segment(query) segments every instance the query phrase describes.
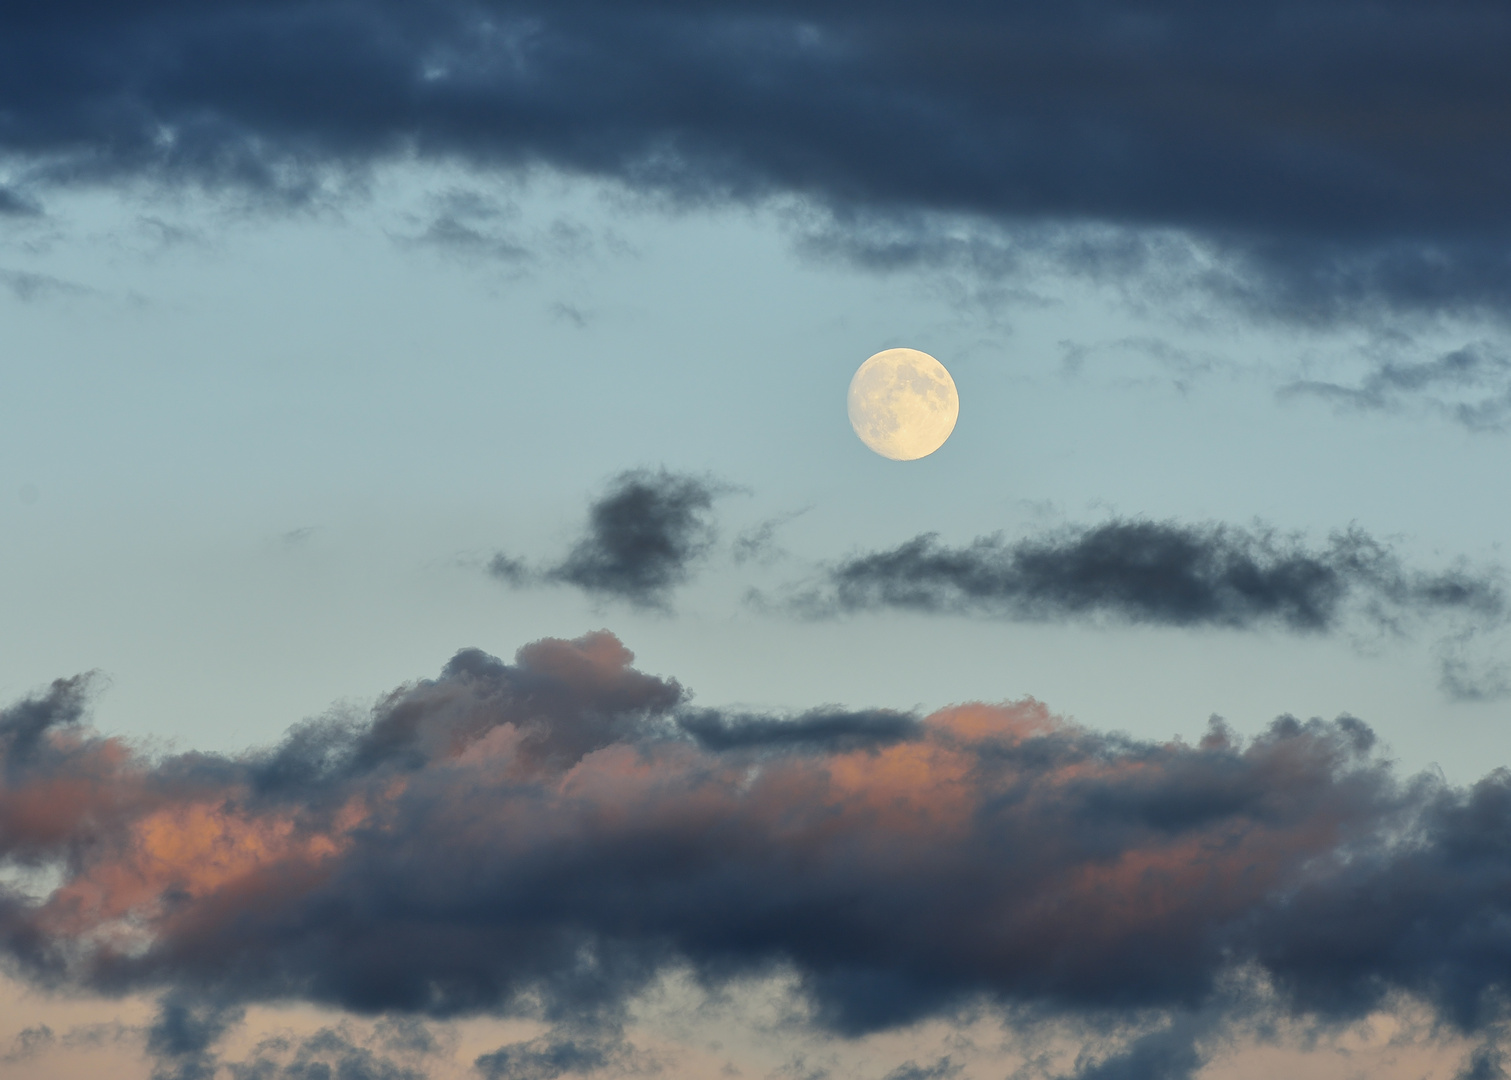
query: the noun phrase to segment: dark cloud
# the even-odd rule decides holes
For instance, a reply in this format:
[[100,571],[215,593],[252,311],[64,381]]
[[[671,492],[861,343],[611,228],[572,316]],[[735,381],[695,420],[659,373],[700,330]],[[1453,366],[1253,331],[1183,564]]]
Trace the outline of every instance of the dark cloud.
[[928,533],[889,550],[853,556],[827,570],[822,587],[797,595],[795,608],[813,615],[891,608],[936,612],[977,613],[1016,619],[1044,620],[1103,617],[1164,626],[1249,628],[1270,625],[1297,631],[1328,631],[1352,613],[1392,627],[1412,615],[1436,612],[1498,620],[1507,606],[1498,574],[1459,567],[1435,573],[1408,570],[1388,546],[1356,528],[1332,536],[1326,546],[1314,548],[1264,529],[1116,519],[1107,523],[1009,542],[998,534],[950,548]]
[[743,749],[775,748],[788,750],[806,747],[818,751],[852,750],[867,746],[882,746],[918,736],[920,729],[916,717],[887,710],[857,712],[819,708],[789,719],[766,715],[728,714],[713,710],[687,710],[677,717],[678,726],[696,739],[700,746],[715,752]]
[[0,185],[0,218],[9,217],[26,217],[37,216],[40,212],[40,208],[34,202],[13,189]]
[[1507,1074],[1502,1066],[1504,1058],[1500,1052],[1492,1048],[1485,1048],[1475,1052],[1457,1076],[1455,1080],[1505,1080]]
[[[1291,1016],[1344,1023],[1403,999],[1418,1001],[1451,1029],[1492,1036],[1505,1021],[1511,974],[1511,773],[1499,769],[1466,789],[1430,775],[1399,778],[1362,721],[1282,718],[1248,741],[1216,721],[1196,745],[1090,732],[1029,703],[955,706],[918,720],[887,714],[815,713],[793,720],[689,711],[678,683],[636,671],[621,643],[602,631],[574,641],[539,640],[509,662],[463,651],[435,678],[400,687],[363,720],[304,724],[277,747],[236,756],[190,753],[148,758],[83,726],[71,682],[6,711],[0,831],[6,857],[54,866],[62,883],[43,899],[0,891],[0,943],[17,973],[59,990],[165,994],[147,1043],[164,1078],[209,1076],[225,1029],[251,1002],[303,1002],[392,1017],[505,1013],[544,1019],[553,1033],[479,1057],[483,1075],[523,1080],[629,1061],[621,1033],[628,999],[673,970],[713,989],[742,977],[789,973],[815,1024],[850,1035],[992,1004],[1037,1017],[1134,1017],[1149,1033],[1076,1067],[1078,1080],[1189,1076],[1226,1023],[1253,1017],[1233,989],[1242,975]],[[397,1031],[262,1048],[241,1076],[296,1080],[349,1061],[354,1074],[402,1080],[424,1038]],[[943,1061],[907,1075],[949,1076]]]
[[1198,1050],[1197,1040],[1208,1032],[1210,1025],[1202,1017],[1178,1014],[1169,1025],[1136,1038],[1123,1048],[1099,1059],[1084,1059],[1079,1061],[1073,1076],[1062,1080],[1191,1080],[1206,1063],[1206,1057]]
[[512,170],[543,164],[678,198],[705,201],[796,194],[822,208],[838,238],[877,261],[949,260],[999,265],[1049,252],[1063,264],[1106,275],[1187,252],[1179,272],[1186,284],[1270,314],[1315,319],[1394,308],[1500,312],[1511,274],[1511,151],[1502,103],[1511,97],[1511,13],[1494,0],[1434,4],[1239,0],[1215,6],[1180,0],[1062,5],[954,0],[929,5],[845,0],[634,0],[630,3],[475,0],[188,4],[178,0],[12,2],[0,16],[0,148],[27,184],[130,177],[243,188],[297,201],[381,162],[421,158]]
[[147,1031],[146,1048],[148,1054],[156,1063],[152,1076],[154,1080],[214,1080],[220,1064],[213,1050],[216,1043],[241,1021],[244,1009],[178,993],[169,993],[161,1004],[157,1018]]
[[275,1037],[261,1041],[247,1061],[224,1064],[232,1080],[427,1080],[427,1074],[423,1069],[401,1063],[354,1040],[351,1032],[341,1027],[327,1027],[302,1040]]
[[531,1040],[507,1045],[477,1058],[473,1065],[485,1080],[554,1080],[567,1074],[576,1075],[599,1071],[612,1066],[622,1075],[624,1070],[634,1065],[637,1055],[617,1031],[596,1031],[557,1033]]
[[952,1063],[950,1057],[943,1057],[930,1066],[921,1066],[910,1060],[887,1074],[882,1080],[951,1080],[961,1072],[960,1067]]
[[1511,416],[1511,357],[1485,344],[1472,344],[1426,361],[1379,360],[1356,385],[1348,385],[1318,380],[1298,380],[1281,389],[1281,397],[1311,396],[1330,402],[1342,411],[1397,411],[1411,407],[1426,407],[1471,430],[1503,430]]
[[624,472],[612,481],[607,491],[590,505],[588,529],[561,561],[542,570],[533,570],[521,561],[500,552],[489,563],[490,574],[514,586],[538,581],[571,585],[596,598],[624,600],[639,608],[667,610],[673,589],[689,580],[693,568],[710,552],[716,536],[711,513],[714,499],[732,489],[707,477],[641,469]]

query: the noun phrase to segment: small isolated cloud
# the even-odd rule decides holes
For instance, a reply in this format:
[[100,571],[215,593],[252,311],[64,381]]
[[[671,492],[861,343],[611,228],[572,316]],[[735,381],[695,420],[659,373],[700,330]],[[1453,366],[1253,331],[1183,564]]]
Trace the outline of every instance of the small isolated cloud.
[[770,565],[780,560],[785,554],[776,542],[776,533],[784,525],[807,512],[807,508],[771,517],[744,530],[735,538],[732,547],[733,560],[738,565],[754,562],[761,565]]
[[1280,389],[1282,398],[1311,397],[1328,401],[1341,411],[1372,412],[1396,412],[1412,409],[1424,409],[1443,416],[1471,430],[1504,430],[1511,419],[1511,356],[1487,344],[1471,344],[1424,361],[1379,360],[1357,383],[1347,384],[1314,380],[1297,380]]
[[491,259],[514,263],[526,262],[533,258],[532,250],[520,234],[520,212],[514,204],[474,190],[454,189],[433,197],[432,212],[425,218],[420,232],[398,238],[405,244],[435,248],[459,256]]
[[621,473],[589,507],[587,528],[561,560],[537,570],[521,560],[500,552],[488,563],[491,575],[513,586],[543,583],[570,585],[597,599],[618,599],[644,609],[668,611],[672,592],[691,578],[692,572],[711,550],[717,537],[711,513],[715,498],[734,489],[707,477],[641,469]]
[[53,1047],[58,1041],[49,1025],[43,1024],[33,1027],[26,1027],[13,1038],[10,1050],[0,1057],[0,1063],[17,1063],[37,1057]]
[[1187,627],[1206,626],[1246,629],[1267,626],[1318,633],[1336,628],[1350,613],[1391,629],[1410,616],[1427,613],[1460,614],[1495,620],[1504,616],[1507,604],[1500,573],[1458,567],[1433,573],[1407,569],[1388,545],[1355,528],[1333,535],[1325,546],[1312,547],[1268,529],[1117,519],[1097,526],[1065,529],[1014,541],[993,534],[958,548],[942,544],[935,534],[924,534],[888,550],[852,556],[825,570],[820,586],[794,595],[793,608],[813,616],[882,609],[986,615],[1019,620],[1054,620],[1107,617],[1132,623]]

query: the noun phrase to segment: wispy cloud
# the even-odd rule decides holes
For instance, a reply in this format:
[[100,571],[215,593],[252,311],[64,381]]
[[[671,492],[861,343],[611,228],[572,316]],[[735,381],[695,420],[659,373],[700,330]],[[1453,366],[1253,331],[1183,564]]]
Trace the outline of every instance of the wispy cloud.
[[92,295],[95,291],[85,286],[50,275],[31,272],[0,269],[0,286],[4,286],[19,300],[26,302],[34,301],[53,296],[81,296]]
[[1429,360],[1406,361],[1381,358],[1356,384],[1347,384],[1317,380],[1297,380],[1280,390],[1281,397],[1315,397],[1333,403],[1339,410],[1395,412],[1418,407],[1438,413],[1471,430],[1504,430],[1511,418],[1511,356],[1484,343],[1467,345]]

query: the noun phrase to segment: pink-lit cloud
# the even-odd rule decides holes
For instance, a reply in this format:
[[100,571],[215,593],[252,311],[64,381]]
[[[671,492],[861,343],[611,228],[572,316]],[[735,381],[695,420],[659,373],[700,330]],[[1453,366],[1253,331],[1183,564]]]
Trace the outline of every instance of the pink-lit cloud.
[[[524,1013],[615,1030],[627,1000],[671,970],[708,984],[788,970],[817,1025],[846,1035],[881,1030],[983,1002],[1059,1016],[1159,1009],[1188,1019],[1157,1034],[1169,1075],[1187,1075],[1202,1059],[1193,1048],[1241,1005],[1232,988],[1239,973],[1272,987],[1280,1010],[1329,1022],[1354,1019],[1406,994],[1464,1033],[1489,1029],[1501,1016],[1511,944],[1511,776],[1496,772],[1469,790],[1394,775],[1362,722],[1282,719],[1247,743],[1216,724],[1199,744],[1145,742],[1083,729],[1034,702],[962,705],[922,717],[823,710],[788,718],[692,710],[677,682],[638,672],[618,639],[605,632],[526,645],[510,665],[475,651],[460,652],[438,677],[394,691],[362,722],[325,719],[296,727],[279,746],[231,757],[191,753],[153,759],[84,726],[85,684],[66,680],[0,718],[0,854],[15,864],[53,867],[61,881],[46,896],[2,895],[0,933],[15,967],[40,984],[100,992],[163,991],[171,1002],[215,1003],[203,1031],[250,1002],[297,1001],[366,1013],[444,1016]],[[607,1061],[620,1047],[601,1041],[582,1044]]]

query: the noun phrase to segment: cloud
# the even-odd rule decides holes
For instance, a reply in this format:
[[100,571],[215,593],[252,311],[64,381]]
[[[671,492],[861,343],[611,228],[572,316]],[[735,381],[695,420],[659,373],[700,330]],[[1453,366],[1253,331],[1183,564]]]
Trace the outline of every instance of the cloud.
[[943,1057],[928,1067],[920,1066],[915,1062],[907,1062],[887,1074],[882,1080],[953,1080],[961,1071],[960,1067],[953,1064],[949,1057]]
[[1281,397],[1315,397],[1333,403],[1340,411],[1395,412],[1411,406],[1423,406],[1471,430],[1503,430],[1511,416],[1511,358],[1486,344],[1471,344],[1427,361],[1379,360],[1355,386],[1317,380],[1298,380],[1280,389]]
[[77,3],[8,7],[0,19],[0,149],[30,191],[53,183],[142,179],[254,191],[296,203],[384,162],[418,158],[504,171],[546,166],[679,200],[709,202],[795,196],[827,218],[835,238],[874,260],[1003,263],[1044,253],[1093,273],[1138,264],[1156,276],[1182,246],[1181,282],[1259,312],[1315,320],[1399,310],[1472,310],[1497,318],[1511,273],[1501,102],[1510,92],[1511,15],[1490,0],[1427,7],[1402,0],[1325,7],[1285,0],[1236,0],[1213,9],[1166,0],[1065,6],[868,3],[531,2],[236,3],[205,8],[160,0],[129,0],[82,20]]
[[152,1075],[154,1080],[214,1080],[219,1064],[212,1047],[241,1021],[245,1011],[238,1007],[192,997],[188,995],[169,993],[162,1002],[157,1018],[147,1031],[146,1047],[148,1055],[157,1062]]
[[[427,1072],[413,1064],[405,1064],[369,1046],[360,1044],[345,1025],[323,1028],[302,1040],[278,1037],[261,1040],[247,1061],[226,1064],[231,1080],[385,1080],[427,1080]],[[420,1055],[429,1052],[429,1046]]]
[[0,1063],[18,1063],[40,1055],[53,1047],[57,1041],[54,1033],[48,1025],[43,1024],[38,1026],[25,1028],[13,1038],[13,1049],[0,1057]]
[[1410,616],[1428,613],[1456,614],[1494,622],[1504,616],[1506,601],[1498,574],[1459,567],[1434,573],[1406,569],[1390,547],[1358,529],[1333,534],[1326,546],[1314,548],[1262,528],[1246,529],[1220,524],[1189,525],[1171,521],[1115,520],[1096,526],[1072,528],[1010,542],[999,535],[982,537],[961,548],[942,545],[935,534],[923,534],[892,549],[853,556],[826,570],[821,585],[793,596],[794,609],[815,616],[889,608],[942,613],[974,613],[1013,619],[1044,620],[1108,617],[1128,622],[1167,626],[1249,628],[1272,626],[1303,632],[1331,631],[1351,614],[1391,628]]
[[754,562],[761,565],[772,565],[787,554],[776,544],[775,537],[778,529],[805,513],[810,508],[806,508],[778,515],[764,520],[744,530],[736,537],[732,547],[733,561],[738,565]]
[[28,302],[48,296],[78,296],[91,295],[94,291],[85,287],[50,275],[21,271],[0,270],[0,283],[22,302]]
[[617,1077],[641,1070],[636,1067],[644,1064],[643,1057],[626,1042],[617,1028],[606,1030],[554,1032],[548,1036],[507,1045],[477,1058],[473,1065],[485,1080],[556,1080],[562,1076],[595,1073],[612,1067]]
[[[1500,769],[1465,789],[1432,775],[1398,778],[1362,721],[1282,718],[1248,741],[1216,721],[1197,745],[1102,734],[1059,719],[1037,702],[958,705],[916,720],[886,713],[782,718],[694,712],[676,681],[635,671],[630,653],[608,632],[526,645],[512,664],[464,650],[437,677],[398,688],[364,720],[306,722],[269,750],[148,757],[82,723],[79,682],[66,681],[3,712],[0,858],[56,866],[61,883],[45,898],[0,892],[0,943],[16,971],[55,990],[164,993],[148,1042],[164,1077],[192,1078],[215,1066],[217,1041],[246,1004],[299,1002],[392,1016],[529,1015],[556,1025],[551,1035],[483,1054],[479,1067],[497,1077],[542,1077],[616,1058],[627,1002],[668,972],[688,973],[704,987],[784,971],[816,1026],[853,1035],[984,1005],[1045,1017],[1167,1017],[1120,1051],[1076,1066],[1081,1080],[1188,1073],[1225,1024],[1253,1014],[1233,985],[1263,986],[1277,1009],[1324,1023],[1352,1021],[1405,996],[1461,1032],[1492,1034],[1505,1019],[1511,900],[1511,775]],[[285,1070],[303,1058],[291,1046],[266,1057]],[[332,1041],[324,1061],[349,1053]]]
[[717,752],[768,747],[788,751],[804,748],[828,752],[882,746],[916,737],[920,730],[916,717],[888,710],[848,711],[837,709],[817,709],[792,717],[725,713],[715,710],[687,710],[677,717],[678,726],[693,737],[705,749]]
[[7,217],[31,217],[40,214],[40,209],[33,201],[11,188],[0,184],[0,218]]
[[690,578],[693,569],[711,550],[716,536],[710,513],[715,498],[733,489],[705,477],[642,469],[623,472],[611,482],[607,491],[590,505],[588,529],[559,562],[535,572],[520,560],[499,552],[488,565],[494,577],[516,586],[541,582],[571,585],[596,598],[623,600],[638,608],[668,610],[672,591]]
[[1128,1045],[1099,1059],[1093,1059],[1083,1054],[1072,1077],[1061,1080],[1191,1080],[1207,1061],[1196,1045],[1202,1036],[1209,1034],[1210,1023],[1200,1016],[1178,1015],[1167,1025],[1131,1040]]

